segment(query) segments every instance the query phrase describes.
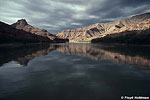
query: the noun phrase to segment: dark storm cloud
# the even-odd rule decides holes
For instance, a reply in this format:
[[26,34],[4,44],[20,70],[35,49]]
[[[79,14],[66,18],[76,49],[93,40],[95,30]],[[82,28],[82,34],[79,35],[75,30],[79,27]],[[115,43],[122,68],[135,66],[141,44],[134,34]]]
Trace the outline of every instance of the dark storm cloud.
[[137,14],[145,13],[146,12],[150,12],[150,0],[87,0],[37,0],[0,0],[0,20],[10,24],[14,23],[15,21],[19,19],[24,18],[33,26],[46,29],[51,32],[54,33],[58,32],[64,29],[70,29],[87,26],[93,24],[103,22],[108,22],[127,17]]

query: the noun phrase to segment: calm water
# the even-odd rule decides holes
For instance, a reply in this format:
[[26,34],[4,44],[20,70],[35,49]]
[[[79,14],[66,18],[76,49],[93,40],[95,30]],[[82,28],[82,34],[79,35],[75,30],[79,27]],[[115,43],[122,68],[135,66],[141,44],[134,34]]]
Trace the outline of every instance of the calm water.
[[95,44],[61,44],[41,45],[27,45],[1,46],[0,49],[0,100],[119,100],[121,96],[150,96],[150,51],[150,47],[130,46],[99,45]]

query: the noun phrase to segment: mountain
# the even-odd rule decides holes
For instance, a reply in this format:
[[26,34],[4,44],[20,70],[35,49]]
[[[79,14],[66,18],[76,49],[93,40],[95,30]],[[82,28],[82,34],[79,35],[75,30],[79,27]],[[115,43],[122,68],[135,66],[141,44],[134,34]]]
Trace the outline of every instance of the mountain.
[[33,34],[44,37],[48,38],[54,42],[65,42],[68,40],[59,38],[58,37],[50,33],[46,30],[33,27],[34,26],[29,25],[25,19],[20,19],[22,20],[19,20],[15,23],[11,25],[13,27],[17,29],[32,33]]
[[129,44],[147,45],[150,45],[150,18],[149,20],[145,20],[137,24],[132,24],[128,26],[120,28],[120,30],[116,31],[115,30],[113,34],[107,34],[106,36],[99,38],[94,39],[90,42],[95,43],[114,43]]
[[52,42],[49,38],[40,36],[39,35],[31,34],[30,32],[26,32],[22,30],[17,30],[19,29],[14,28],[10,25],[4,23],[0,21],[0,43],[30,43],[45,42]]
[[150,13],[146,13],[144,14],[138,15],[130,17],[131,18],[127,18],[120,20],[118,20],[113,22],[105,23],[97,23],[86,27],[74,29],[70,29],[64,30],[61,32],[57,33],[57,36],[61,38],[68,38],[70,42],[80,41],[91,40],[95,38],[103,37],[107,35],[107,34],[111,34],[116,33],[122,31],[122,29],[124,29],[131,26],[132,25],[136,25],[141,22],[150,19]]

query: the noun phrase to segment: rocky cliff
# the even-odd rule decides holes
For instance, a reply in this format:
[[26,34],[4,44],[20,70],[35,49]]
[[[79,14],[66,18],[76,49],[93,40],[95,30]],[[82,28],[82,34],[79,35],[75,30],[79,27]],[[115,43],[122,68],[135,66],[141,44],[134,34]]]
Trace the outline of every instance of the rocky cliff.
[[17,30],[19,29],[14,28],[9,25],[2,22],[0,22],[0,43],[30,43],[45,42],[52,42],[49,38],[40,36],[33,34],[29,33],[31,32],[26,32],[22,30]]
[[[144,13],[146,14],[137,15],[129,18],[121,19],[123,20],[118,20],[113,22],[105,23],[99,23],[91,25],[86,27],[74,29],[63,30],[62,32],[57,33],[57,36],[63,38],[68,38],[70,42],[71,41],[87,40],[91,40],[95,38],[102,37],[106,36],[107,34],[111,34],[119,32],[124,31],[132,25],[136,25],[141,22],[150,19],[150,13]],[[132,29],[130,27],[130,30],[134,30],[136,28]],[[141,27],[143,27],[142,25]]]
[[47,30],[43,29],[36,28],[28,24],[26,20],[24,19],[20,19],[22,20],[19,20],[15,23],[11,25],[13,27],[17,29],[23,30],[24,31],[29,32],[36,35],[48,38],[54,42],[65,42],[68,40],[59,38],[58,37],[48,32]]
[[136,44],[140,45],[140,44],[144,45],[142,44],[146,45],[150,45],[150,19],[146,19],[148,20],[145,20],[141,22],[140,22],[137,24],[133,24],[120,28],[121,29],[113,32],[115,33],[110,33],[103,37],[97,38],[92,40],[91,42],[94,43],[116,43],[131,44]]

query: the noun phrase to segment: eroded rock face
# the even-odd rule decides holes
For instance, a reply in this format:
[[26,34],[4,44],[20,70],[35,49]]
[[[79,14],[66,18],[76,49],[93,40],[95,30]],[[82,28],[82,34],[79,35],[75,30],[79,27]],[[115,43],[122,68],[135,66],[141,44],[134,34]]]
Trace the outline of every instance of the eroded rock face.
[[[51,42],[51,40],[50,40],[46,37],[39,36],[34,34],[29,33],[31,32],[22,31],[24,30],[19,30],[10,26],[11,25],[6,24],[2,22],[0,22],[0,43],[30,43],[45,42]],[[19,27],[23,27],[26,23],[22,23],[21,21],[21,26]]]
[[17,29],[23,30],[27,32],[31,32],[30,33],[44,37],[46,37],[53,41],[54,42],[63,42],[68,41],[60,38],[59,38],[56,36],[50,33],[46,30],[33,27],[34,26],[29,25],[25,19],[20,19],[22,20],[18,20],[16,23],[12,24],[12,28],[13,27]]
[[24,19],[20,19],[22,20],[19,20],[14,24],[12,26],[18,29],[22,29],[23,28],[27,25],[28,25],[27,21]]
[[106,36],[94,39],[93,38],[91,42],[94,43],[116,43],[127,44],[146,45],[150,45],[150,38],[149,40],[150,34],[150,19],[146,19],[148,20],[145,20],[141,22],[140,22],[137,24],[133,24],[120,28],[121,29],[113,32],[115,33],[112,33],[106,34]]
[[[144,14],[138,15],[128,18],[127,18],[113,22],[107,23],[99,23],[91,25],[86,27],[74,29],[63,30],[63,31],[58,33],[57,36],[63,38],[68,38],[70,42],[71,41],[86,40],[93,40],[91,39],[102,37],[106,35],[107,34],[112,34],[117,32],[124,31],[133,25],[133,26],[137,25],[141,22],[144,21],[148,21],[146,20],[150,19],[150,13],[146,13]],[[133,28],[129,30],[136,30],[134,29],[140,30],[136,28]],[[145,26],[140,26],[143,27]],[[140,29],[142,29],[141,27]]]

